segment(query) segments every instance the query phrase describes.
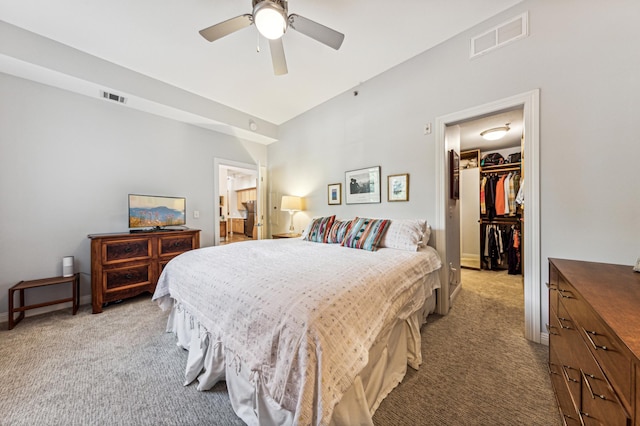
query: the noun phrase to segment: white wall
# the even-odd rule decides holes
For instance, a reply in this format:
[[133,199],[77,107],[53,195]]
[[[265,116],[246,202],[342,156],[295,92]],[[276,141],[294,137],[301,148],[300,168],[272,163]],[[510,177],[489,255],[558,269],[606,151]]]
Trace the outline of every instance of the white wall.
[[[635,125],[640,114],[640,57],[635,46],[640,34],[636,19],[640,14],[640,2],[629,0],[603,2],[563,1],[526,1],[467,32],[357,87],[358,97],[349,91],[281,126],[280,141],[268,146],[272,191],[308,196],[307,211],[295,216],[301,223],[316,215],[335,214],[343,218],[359,215],[399,217],[435,217],[434,134],[423,135],[423,126],[437,117],[541,88],[540,148],[541,276],[545,281],[548,274],[547,257],[558,257],[632,265],[640,254],[640,175],[637,163],[640,158],[640,143]],[[328,206],[326,199],[327,184],[344,181],[344,171],[378,165],[382,168],[384,201],[387,174],[410,173],[410,201],[406,203],[383,203],[372,205]],[[529,14],[530,36],[474,60],[469,60],[469,38],[527,10]],[[541,285],[542,323],[548,318],[546,287]]]
[[[0,254],[0,312],[7,313],[7,289],[19,281],[61,275],[61,258],[67,255],[75,256],[76,269],[82,273],[81,294],[86,298],[90,293],[90,245],[87,235],[93,233],[123,232],[128,230],[127,194],[134,193],[187,197],[187,227],[201,229],[201,246],[213,245],[214,185],[218,179],[214,174],[214,157],[249,163],[266,162],[266,146],[239,140],[226,135],[141,112],[107,101],[75,94],[0,73]],[[27,303],[36,303],[44,299],[51,300],[55,294],[68,294],[68,288],[27,291]],[[200,219],[193,219],[193,210],[200,210]]]

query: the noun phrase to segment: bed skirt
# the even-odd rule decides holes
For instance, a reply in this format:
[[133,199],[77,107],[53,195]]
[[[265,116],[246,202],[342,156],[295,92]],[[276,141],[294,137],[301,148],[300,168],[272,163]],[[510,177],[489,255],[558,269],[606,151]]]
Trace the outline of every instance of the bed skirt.
[[[175,334],[178,346],[189,351],[185,375],[185,387],[197,380],[199,391],[210,390],[218,381],[225,380],[232,406],[236,414],[248,425],[293,425],[293,413],[283,408],[271,398],[266,388],[260,382],[260,378],[242,365],[238,358],[220,342],[213,340],[207,330],[178,302],[165,296],[157,301],[163,310],[171,309],[166,330]],[[422,362],[420,328],[426,321],[426,316],[435,311],[436,301],[435,290],[421,309],[405,320],[398,320],[390,327],[382,331],[369,352],[369,361],[333,410],[331,425],[373,425],[372,417],[381,402],[405,377],[407,366],[417,369]],[[428,280],[438,280],[437,270],[429,275]],[[430,288],[440,287],[436,284]]]

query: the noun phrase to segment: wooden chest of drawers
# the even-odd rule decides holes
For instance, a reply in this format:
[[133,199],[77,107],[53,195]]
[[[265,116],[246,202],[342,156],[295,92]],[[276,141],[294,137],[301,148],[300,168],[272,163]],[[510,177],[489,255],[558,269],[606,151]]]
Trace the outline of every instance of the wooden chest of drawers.
[[91,239],[91,261],[92,307],[93,313],[100,313],[105,303],[132,297],[145,292],[153,293],[162,269],[171,259],[179,254],[192,249],[199,248],[199,230],[183,230],[181,231],[166,231],[138,233],[103,234],[95,234],[87,236]]
[[633,272],[630,266],[556,259],[549,259],[549,368],[560,411],[566,425],[619,425],[640,426],[640,274]]

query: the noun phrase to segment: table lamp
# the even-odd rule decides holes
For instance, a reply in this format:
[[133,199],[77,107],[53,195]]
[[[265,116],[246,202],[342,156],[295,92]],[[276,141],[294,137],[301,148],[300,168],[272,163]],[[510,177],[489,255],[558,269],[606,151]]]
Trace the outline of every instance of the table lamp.
[[294,233],[293,216],[295,212],[302,210],[302,198],[295,196],[282,196],[281,209],[283,211],[289,211],[290,217],[290,222],[289,233]]

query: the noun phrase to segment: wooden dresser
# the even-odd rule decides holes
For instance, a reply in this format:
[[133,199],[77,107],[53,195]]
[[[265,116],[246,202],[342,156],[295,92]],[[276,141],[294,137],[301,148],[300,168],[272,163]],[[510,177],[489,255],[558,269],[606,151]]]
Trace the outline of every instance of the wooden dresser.
[[557,259],[549,259],[549,366],[551,378],[563,420],[568,425],[621,425],[640,426],[640,273],[634,273],[631,266]]
[[183,252],[200,247],[199,236],[200,230],[183,230],[179,231],[166,231],[135,233],[93,234],[88,236],[91,240],[91,262],[92,308],[94,314],[102,312],[103,304],[135,296],[144,292],[153,293],[162,269],[172,258]]

